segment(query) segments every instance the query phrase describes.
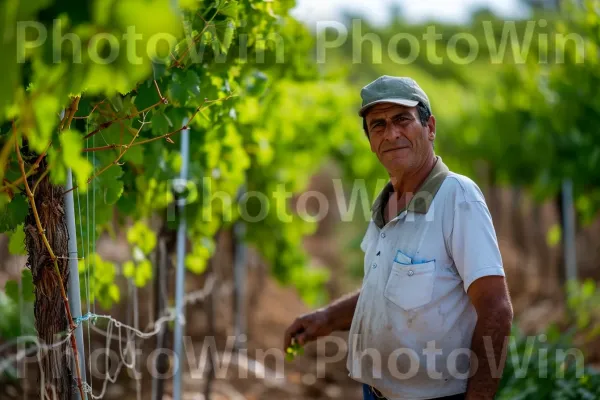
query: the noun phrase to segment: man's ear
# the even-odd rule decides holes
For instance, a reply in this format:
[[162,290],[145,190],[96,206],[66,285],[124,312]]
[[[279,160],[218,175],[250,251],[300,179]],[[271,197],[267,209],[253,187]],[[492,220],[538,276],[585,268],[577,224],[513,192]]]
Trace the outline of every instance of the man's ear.
[[435,139],[436,135],[436,121],[434,116],[432,115],[431,115],[427,124],[427,125],[429,129],[428,134],[428,138],[432,143]]

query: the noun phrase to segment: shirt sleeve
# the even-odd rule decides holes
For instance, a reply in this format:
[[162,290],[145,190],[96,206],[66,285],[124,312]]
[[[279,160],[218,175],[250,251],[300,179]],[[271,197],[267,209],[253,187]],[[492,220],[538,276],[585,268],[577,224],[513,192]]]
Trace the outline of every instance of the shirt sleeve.
[[452,231],[449,244],[453,259],[458,272],[462,278],[465,292],[474,281],[485,276],[505,276],[497,239],[490,213],[484,201],[475,200],[463,200],[456,205],[453,217]]

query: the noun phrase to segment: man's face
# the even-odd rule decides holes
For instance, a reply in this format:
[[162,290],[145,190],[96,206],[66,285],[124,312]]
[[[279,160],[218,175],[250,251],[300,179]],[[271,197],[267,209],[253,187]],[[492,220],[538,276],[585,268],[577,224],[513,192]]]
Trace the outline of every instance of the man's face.
[[365,117],[370,141],[371,149],[390,174],[397,173],[405,173],[417,169],[431,157],[433,153],[432,143],[435,138],[435,119],[432,115],[425,126],[421,125],[416,107],[409,107],[391,103],[380,103],[369,109]]

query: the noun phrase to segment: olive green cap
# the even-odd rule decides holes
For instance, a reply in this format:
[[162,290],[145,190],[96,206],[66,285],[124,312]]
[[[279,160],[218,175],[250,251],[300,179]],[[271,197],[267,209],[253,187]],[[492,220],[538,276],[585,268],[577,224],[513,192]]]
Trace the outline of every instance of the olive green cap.
[[359,116],[364,117],[365,111],[373,105],[381,103],[394,103],[410,107],[414,107],[420,102],[431,112],[429,100],[427,96],[414,79],[407,77],[396,77],[383,75],[361,89],[362,106],[359,112]]

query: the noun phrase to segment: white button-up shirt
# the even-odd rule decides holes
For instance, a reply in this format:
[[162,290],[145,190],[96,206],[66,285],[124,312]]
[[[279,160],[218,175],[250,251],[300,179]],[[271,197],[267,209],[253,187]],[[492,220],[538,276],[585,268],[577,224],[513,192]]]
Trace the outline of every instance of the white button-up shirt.
[[469,358],[471,341],[477,318],[476,312],[467,294],[468,287],[479,277],[505,274],[491,217],[480,189],[470,178],[449,172],[439,156],[436,165],[406,208],[384,226],[382,213],[393,188],[389,183],[373,205],[373,216],[361,245],[365,255],[363,283],[349,335],[349,354],[347,364],[351,377],[376,388],[390,400],[419,399],[431,399],[465,392],[470,366]]

